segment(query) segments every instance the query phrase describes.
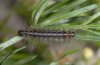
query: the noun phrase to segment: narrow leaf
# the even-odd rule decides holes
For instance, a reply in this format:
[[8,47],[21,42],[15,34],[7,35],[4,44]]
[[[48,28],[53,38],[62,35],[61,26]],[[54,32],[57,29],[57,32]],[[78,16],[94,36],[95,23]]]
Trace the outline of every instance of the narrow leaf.
[[100,12],[97,13],[92,16],[86,21],[81,25],[86,25],[90,23],[95,19],[100,16]]
[[69,0],[64,0],[56,4],[55,3],[52,5],[55,5],[45,11],[43,14],[45,15],[51,12],[53,12],[58,11],[56,10],[62,8],[62,6],[66,4]]
[[85,0],[76,0],[78,1],[73,1],[73,2],[67,5],[63,6],[60,8],[59,9],[54,15],[59,14],[62,12],[66,12],[64,11],[68,12],[73,8],[74,8],[79,5],[87,1]]
[[22,47],[17,49],[5,58],[2,62],[2,64],[12,57],[13,55],[22,50],[26,48],[25,46]]
[[39,24],[41,27],[48,25],[50,25],[58,22],[64,20],[78,15],[89,11],[94,9],[98,6],[95,4],[91,5],[90,5],[77,10],[71,11],[73,12],[66,13],[66,11],[61,13],[61,14],[56,15],[49,18],[43,22]]
[[83,29],[86,31],[96,35],[100,36],[100,32],[93,31],[88,29]]
[[91,29],[100,30],[100,24],[98,23],[96,24],[92,24],[88,25],[88,28]]
[[39,9],[43,4],[45,1],[46,0],[41,0],[40,2],[35,5],[32,13],[32,20],[34,20],[35,15]]
[[35,26],[37,24],[40,17],[42,13],[45,9],[47,7],[52,4],[48,2],[51,2],[48,0],[44,0],[44,2],[38,10],[35,16],[34,21]]
[[0,44],[0,51],[1,51],[10,46],[23,39],[23,37],[17,36],[15,37],[14,37],[11,39],[5,42]]
[[82,40],[87,41],[100,41],[100,37],[98,36],[90,35],[86,35],[78,34],[74,37],[78,40]]
[[25,46],[22,47],[17,49],[8,56],[6,60],[7,60],[13,56],[13,55],[22,50],[26,48]]
[[36,58],[38,56],[35,55],[33,56],[29,56],[18,61],[13,64],[14,65],[22,65]]

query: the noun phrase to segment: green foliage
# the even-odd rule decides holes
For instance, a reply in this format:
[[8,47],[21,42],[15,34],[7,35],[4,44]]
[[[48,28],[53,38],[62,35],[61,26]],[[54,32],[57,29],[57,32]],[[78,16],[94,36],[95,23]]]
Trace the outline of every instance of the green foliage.
[[[31,17],[32,15],[31,23],[33,23],[29,26],[36,28],[44,29],[46,27],[49,29],[53,28],[53,25],[60,24],[56,26],[54,26],[56,30],[57,29],[62,28],[60,29],[68,31],[70,29],[76,32],[75,40],[76,39],[80,40],[95,41],[100,41],[100,19],[98,19],[100,16],[100,12],[95,12],[94,10],[97,8],[99,8],[97,4],[93,4],[84,6],[79,6],[81,5],[87,1],[88,0],[76,0],[72,1],[68,0],[64,0],[60,2],[52,2],[49,0],[41,0],[34,8],[32,12],[32,13]],[[25,39],[23,37],[15,36],[15,37],[5,42],[0,44],[0,51],[2,51],[6,49],[7,47],[11,46],[17,42],[23,40],[21,39]],[[36,58],[36,54],[35,56],[29,56],[18,61],[13,64],[14,65],[22,65]],[[63,55],[60,59],[64,58],[66,55],[70,55],[78,51],[76,50],[70,50],[66,52],[65,51],[64,57]],[[87,18],[85,20],[84,17],[82,21],[80,21],[78,19],[78,24],[77,22],[73,20],[74,17],[80,17],[83,16]],[[22,47],[22,48],[15,50],[12,54],[7,57],[8,60],[11,57],[17,52],[25,48],[26,47]],[[58,61],[56,62],[54,62],[49,65],[58,65]],[[92,15],[92,16],[88,14],[88,12],[92,12],[92,10],[95,14]],[[79,31],[77,30],[82,31],[84,32],[81,32],[77,33],[76,31]],[[69,19],[72,19],[71,22]],[[69,21],[67,21],[65,20],[69,20]]]
[[[98,6],[95,4],[93,5],[87,6],[78,10],[73,10],[75,11],[69,12],[67,13],[66,11],[61,13],[57,15],[53,15],[47,19],[47,20],[42,22],[42,23],[39,24],[40,26],[41,27],[54,24],[61,21],[69,18],[74,17],[85,12],[92,10]],[[58,18],[58,16],[59,16],[59,17]]]
[[13,56],[13,55],[22,50],[25,49],[25,45],[24,47],[19,48],[15,50],[15,51],[11,53],[3,59],[2,58],[1,64],[3,64]]

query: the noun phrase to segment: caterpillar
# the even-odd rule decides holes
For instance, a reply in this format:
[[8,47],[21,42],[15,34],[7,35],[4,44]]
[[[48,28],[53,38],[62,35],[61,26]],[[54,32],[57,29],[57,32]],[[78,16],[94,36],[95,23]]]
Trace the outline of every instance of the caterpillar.
[[36,38],[38,37],[43,38],[41,37],[46,38],[64,38],[64,39],[68,38],[69,39],[75,36],[75,32],[70,31],[66,31],[52,30],[42,30],[35,29],[31,30],[20,30],[18,31],[18,35],[21,36],[25,37],[30,36]]

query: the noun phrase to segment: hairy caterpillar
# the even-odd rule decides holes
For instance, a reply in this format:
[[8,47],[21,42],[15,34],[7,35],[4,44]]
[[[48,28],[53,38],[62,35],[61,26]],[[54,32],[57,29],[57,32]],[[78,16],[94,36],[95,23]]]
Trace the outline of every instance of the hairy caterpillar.
[[68,31],[64,31],[50,30],[38,30],[35,29],[31,30],[27,31],[29,30],[19,30],[18,33],[19,36],[25,36],[23,37],[31,36],[35,38],[38,37],[40,37],[43,38],[41,37],[46,38],[64,38],[64,39],[68,38],[69,39],[75,36],[75,32]]

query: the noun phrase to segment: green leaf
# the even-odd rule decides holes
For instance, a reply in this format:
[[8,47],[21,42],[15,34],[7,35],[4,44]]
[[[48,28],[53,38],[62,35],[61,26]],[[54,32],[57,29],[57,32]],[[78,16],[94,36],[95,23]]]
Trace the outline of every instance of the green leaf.
[[7,60],[13,56],[13,55],[22,50],[26,48],[24,45],[23,47],[19,48],[14,51],[8,56],[6,60]]
[[92,16],[86,21],[81,25],[86,25],[90,23],[95,19],[98,17],[100,17],[100,12],[97,13]]
[[98,6],[95,4],[91,5],[90,5],[77,10],[71,11],[73,12],[66,13],[66,11],[61,13],[62,14],[60,14],[50,17],[46,20],[39,24],[40,28],[41,27],[53,24],[66,19],[76,16],[83,13],[87,12],[96,8]]
[[46,0],[42,0],[34,6],[32,14],[32,20],[34,20],[34,18],[37,12]]
[[100,36],[100,32],[93,31],[88,29],[83,29],[86,31],[96,35]]
[[22,65],[36,58],[38,56],[35,55],[33,56],[29,56],[18,61],[13,64],[14,65]]
[[51,12],[54,12],[60,9],[61,7],[62,9],[62,6],[66,4],[69,0],[62,0],[62,1],[58,3],[53,3],[55,4],[51,5],[51,9],[50,7],[44,12],[43,13],[44,16]]
[[22,50],[26,48],[25,46],[22,47],[17,49],[5,58],[2,62],[2,64],[12,57],[13,55]]
[[64,11],[68,12],[72,9],[81,4],[87,1],[85,0],[76,0],[78,1],[73,1],[73,2],[69,4],[64,6],[57,11],[54,15],[59,14],[62,12],[66,12]]
[[15,37],[14,37],[11,39],[5,42],[0,44],[0,51],[1,51],[10,46],[23,39],[23,37],[17,36]]
[[86,35],[80,34],[78,34],[74,37],[78,40],[89,41],[100,41],[100,37],[99,36],[89,35],[84,34]]
[[37,24],[42,13],[45,9],[47,7],[52,4],[48,2],[51,2],[48,0],[43,0],[40,2],[43,2],[41,6],[34,12],[33,12],[32,16],[32,20],[34,17],[34,21],[33,19],[35,26]]
[[96,24],[89,24],[88,27],[89,29],[93,29],[100,30],[100,24],[98,23]]

